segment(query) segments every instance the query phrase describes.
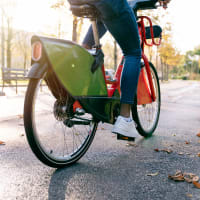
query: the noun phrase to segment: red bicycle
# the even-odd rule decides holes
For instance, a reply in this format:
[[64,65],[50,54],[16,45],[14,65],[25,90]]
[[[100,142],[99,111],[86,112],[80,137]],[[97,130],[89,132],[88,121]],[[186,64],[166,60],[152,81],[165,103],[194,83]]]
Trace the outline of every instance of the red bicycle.
[[[54,167],[63,167],[74,163],[84,155],[92,142],[96,132],[97,126],[100,121],[113,124],[119,114],[120,106],[120,80],[124,59],[123,57],[113,80],[106,80],[105,72],[103,64],[103,53],[100,47],[96,21],[98,11],[86,3],[81,5],[71,5],[71,9],[74,14],[80,17],[86,17],[91,18],[95,41],[95,46],[92,50],[88,51],[77,44],[70,41],[49,38],[36,36],[32,37],[32,66],[28,76],[30,80],[25,99],[24,112],[24,123],[27,137],[30,147],[40,161],[49,166]],[[152,63],[150,63],[144,53],[144,45],[159,45],[161,41],[161,35],[162,29],[158,26],[153,26],[149,17],[143,16],[138,16],[138,25],[141,41],[141,46],[143,50],[141,64],[141,73],[139,79],[137,94],[132,107],[132,115],[137,127],[138,132],[144,137],[148,137],[152,135],[157,126],[160,112],[160,89],[159,82],[156,70]],[[140,9],[152,9],[156,8],[156,4],[145,0],[135,0],[132,6],[135,13]],[[82,115],[74,111],[77,104],[82,106],[86,112]],[[149,26],[145,27],[145,21],[148,21]],[[42,89],[39,88],[42,84]]]

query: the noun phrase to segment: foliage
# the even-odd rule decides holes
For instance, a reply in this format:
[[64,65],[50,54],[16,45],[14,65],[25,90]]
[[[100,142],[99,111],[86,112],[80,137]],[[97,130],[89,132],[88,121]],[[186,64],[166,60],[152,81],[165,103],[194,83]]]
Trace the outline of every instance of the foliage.
[[63,0],[59,0],[50,7],[52,8],[56,8],[54,9],[59,8],[65,7],[65,2],[67,1]]
[[180,54],[180,52],[174,47],[172,42],[171,42],[169,37],[170,37],[169,35],[165,35],[164,38],[164,39],[161,46],[160,45],[159,51],[162,62],[170,66],[180,66],[182,65],[184,60],[184,56]]

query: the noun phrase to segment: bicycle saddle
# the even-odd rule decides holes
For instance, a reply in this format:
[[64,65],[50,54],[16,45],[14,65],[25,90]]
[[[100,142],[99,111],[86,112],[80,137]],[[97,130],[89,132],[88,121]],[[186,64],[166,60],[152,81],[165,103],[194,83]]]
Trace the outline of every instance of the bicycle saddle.
[[97,0],[68,0],[70,4],[70,10],[72,11],[73,15],[80,17],[92,18],[96,18],[100,15],[99,14],[98,10],[93,6],[89,4],[96,1]]
[[[99,15],[99,11],[93,6],[89,3],[95,2],[98,0],[68,0],[71,6],[70,8],[72,12],[75,16],[81,17],[92,18],[97,18]],[[134,13],[137,13],[138,10],[151,9],[155,9],[156,7],[156,3],[159,1],[157,0],[128,0],[128,2]]]

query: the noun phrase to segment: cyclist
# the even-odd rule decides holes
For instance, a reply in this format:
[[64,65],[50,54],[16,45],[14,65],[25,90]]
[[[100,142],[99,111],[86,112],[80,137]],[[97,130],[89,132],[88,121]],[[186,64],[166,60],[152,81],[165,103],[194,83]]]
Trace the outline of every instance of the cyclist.
[[[110,32],[121,48],[123,52],[125,59],[124,66],[121,78],[121,93],[120,104],[121,102],[120,114],[117,119],[113,127],[112,132],[125,136],[134,138],[138,136],[135,126],[134,122],[130,116],[131,106],[133,103],[134,97],[136,93],[139,76],[140,72],[141,52],[140,42],[137,24],[135,16],[131,8],[126,0],[85,0],[83,1],[93,5],[100,11],[101,17],[97,24],[100,38],[104,35],[107,30]],[[90,49],[94,44],[94,40],[91,26],[83,41],[83,47]],[[170,0],[145,0],[148,1],[159,2],[164,7],[166,7]],[[70,0],[68,1],[74,1]]]

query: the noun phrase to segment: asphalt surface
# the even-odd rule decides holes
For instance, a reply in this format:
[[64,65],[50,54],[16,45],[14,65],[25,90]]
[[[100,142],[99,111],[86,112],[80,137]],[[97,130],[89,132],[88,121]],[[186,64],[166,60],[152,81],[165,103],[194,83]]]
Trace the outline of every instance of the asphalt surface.
[[[74,200],[78,199],[83,200],[91,199],[100,200],[124,199],[125,200],[158,200],[162,199],[171,200],[182,200],[189,199],[196,200],[200,199],[200,190],[194,187],[194,185],[186,182],[176,182],[168,179],[168,174],[174,174],[177,170],[193,173],[200,176],[200,157],[197,156],[200,151],[200,139],[196,135],[200,130],[200,82],[172,81],[171,82],[162,84],[162,108],[158,127],[155,132],[154,136],[148,139],[138,138],[135,143],[129,143],[125,141],[118,141],[114,135],[110,133],[111,125],[105,124],[100,124],[94,140],[90,148],[84,157],[76,164],[70,167],[61,169],[55,169],[45,166],[34,156],[29,147],[24,132],[21,108],[23,108],[23,91],[16,97],[11,91],[8,97],[0,97],[0,106],[2,110],[6,109],[1,100],[4,99],[13,99],[7,106],[10,116],[4,115],[0,116],[0,140],[4,141],[6,145],[0,145],[0,199],[20,199],[18,200],[29,199],[33,200],[38,199],[62,200],[65,199]],[[169,154],[163,151],[157,152],[153,149],[165,149],[173,151]],[[16,100],[16,103],[11,104]]]

